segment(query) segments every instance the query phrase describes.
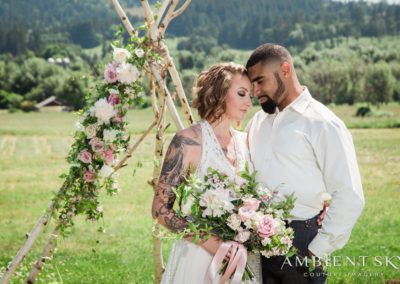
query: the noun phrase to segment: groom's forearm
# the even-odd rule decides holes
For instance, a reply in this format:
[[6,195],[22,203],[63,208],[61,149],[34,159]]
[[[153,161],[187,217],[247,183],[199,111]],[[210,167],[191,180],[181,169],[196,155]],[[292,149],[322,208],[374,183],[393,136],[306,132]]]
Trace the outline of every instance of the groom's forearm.
[[318,257],[322,257],[344,246],[347,242],[350,236],[352,229],[360,215],[364,207],[364,199],[361,180],[354,147],[351,135],[342,122],[327,122],[321,126],[320,134],[314,142],[314,151],[323,176],[326,190],[332,197],[330,207],[322,223],[322,226],[318,233],[308,247],[311,252]]
[[352,230],[364,207],[364,198],[351,189],[346,191],[338,192],[332,199],[332,204],[327,212],[322,224],[321,228],[316,236],[310,244],[308,248],[310,252],[319,257],[323,257],[330,254],[334,251],[343,247],[347,242],[350,236]]

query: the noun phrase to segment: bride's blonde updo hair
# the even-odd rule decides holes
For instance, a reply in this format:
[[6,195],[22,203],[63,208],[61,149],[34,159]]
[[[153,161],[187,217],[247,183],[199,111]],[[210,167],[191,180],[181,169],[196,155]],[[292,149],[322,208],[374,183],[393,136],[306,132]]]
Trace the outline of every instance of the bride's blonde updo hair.
[[244,66],[231,62],[229,63],[219,63],[212,66],[207,70],[201,72],[197,79],[196,85],[193,89],[193,95],[194,99],[193,103],[193,107],[197,109],[200,117],[212,123],[219,120],[226,111],[226,106],[225,99],[233,77],[238,74],[240,75],[247,76],[247,72]]

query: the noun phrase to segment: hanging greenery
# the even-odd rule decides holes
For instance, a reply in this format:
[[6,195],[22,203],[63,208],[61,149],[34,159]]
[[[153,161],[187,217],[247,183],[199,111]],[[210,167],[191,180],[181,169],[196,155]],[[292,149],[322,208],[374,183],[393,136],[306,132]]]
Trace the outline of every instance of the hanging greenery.
[[[66,159],[70,165],[68,173],[60,175],[65,181],[60,191],[54,196],[52,210],[53,216],[57,221],[57,228],[64,237],[74,224],[73,217],[77,215],[84,214],[88,220],[96,221],[103,217],[103,210],[98,198],[101,191],[105,191],[111,196],[117,193],[119,189],[114,173],[116,166],[119,162],[119,158],[127,149],[130,138],[127,129],[126,115],[129,108],[141,103],[144,95],[142,81],[144,73],[145,62],[151,58],[159,60],[158,55],[152,50],[147,48],[146,44],[147,38],[136,35],[130,39],[130,43],[122,47],[121,41],[113,42],[113,61],[106,65],[104,69],[104,79],[96,87],[95,95],[89,94],[86,98],[86,105],[80,112],[80,116],[71,149]],[[101,226],[98,230],[104,230]]]

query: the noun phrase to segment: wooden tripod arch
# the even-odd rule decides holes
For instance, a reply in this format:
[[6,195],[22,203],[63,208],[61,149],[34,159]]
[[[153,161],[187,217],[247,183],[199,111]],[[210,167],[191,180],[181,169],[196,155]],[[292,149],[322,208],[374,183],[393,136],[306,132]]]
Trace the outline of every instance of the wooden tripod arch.
[[[164,34],[171,20],[180,15],[189,5],[192,0],[185,0],[182,5],[178,8],[179,0],[163,0],[160,7],[156,13],[153,12],[147,0],[141,0],[141,4],[144,12],[146,24],[146,36],[150,39],[148,43],[153,50],[156,50],[163,59],[162,63],[149,59],[146,63],[146,75],[149,80],[150,90],[152,98],[152,107],[154,114],[154,119],[147,129],[135,143],[129,146],[124,156],[114,168],[114,172],[125,166],[127,161],[145,138],[156,126],[157,130],[155,138],[155,157],[158,163],[155,163],[152,180],[148,183],[154,188],[157,183],[160,172],[160,167],[163,156],[164,135],[166,128],[166,112],[169,111],[178,130],[183,129],[183,124],[174,104],[171,93],[166,84],[167,73],[170,76],[174,90],[178,97],[182,106],[185,118],[189,124],[195,122],[178,73],[164,40]],[[49,223],[51,219],[52,213],[55,209],[51,202],[45,213],[37,222],[27,237],[25,242],[6,269],[0,280],[0,284],[5,284],[9,282],[13,274],[29,252],[33,246],[35,241],[43,230]],[[47,258],[51,256],[54,250],[57,238],[61,233],[55,229],[50,235],[47,243],[43,250],[41,255],[33,266],[25,283],[34,283],[36,280]],[[153,237],[154,247],[153,252],[155,264],[155,283],[159,283],[164,269],[162,258],[161,241],[158,236],[159,230],[159,226],[157,223],[154,228]],[[128,33],[132,36],[136,36],[137,32],[132,25],[118,0],[111,0],[112,4]],[[64,184],[59,190],[65,190]]]

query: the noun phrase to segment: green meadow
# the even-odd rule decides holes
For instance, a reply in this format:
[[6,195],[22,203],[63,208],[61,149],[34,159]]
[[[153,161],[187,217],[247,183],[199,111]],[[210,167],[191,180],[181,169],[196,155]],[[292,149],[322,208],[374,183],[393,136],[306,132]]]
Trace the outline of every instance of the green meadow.
[[[58,248],[52,259],[47,261],[37,283],[153,283],[152,230],[153,221],[150,212],[153,192],[147,182],[151,177],[153,167],[154,137],[153,133],[141,145],[129,161],[128,166],[120,170],[118,179],[121,191],[114,197],[102,196],[105,218],[97,224],[78,217],[70,237],[59,241]],[[346,247],[334,253],[341,266],[330,267],[328,283],[384,283],[388,280],[400,279],[400,211],[399,207],[400,179],[400,129],[395,127],[400,127],[400,105],[392,103],[373,110],[374,115],[364,118],[353,117],[357,108],[348,106],[331,106],[332,110],[338,114],[351,129],[355,144],[361,173],[366,201],[366,207]],[[14,113],[0,112],[0,274],[24,242],[25,238],[47,207],[52,196],[63,182],[58,176],[67,170],[66,156],[70,146],[77,116],[70,113]],[[51,223],[42,234],[14,277],[12,283],[22,283],[30,271],[30,267],[40,254],[52,229]],[[150,109],[142,110],[131,110],[129,114],[130,132],[134,142],[151,123],[153,116]],[[165,239],[163,249],[166,262],[172,241]],[[169,129],[168,140],[176,129],[172,124]],[[96,232],[100,225],[106,228],[105,233]],[[259,110],[254,106],[250,114]],[[363,263],[361,256],[366,256]]]

